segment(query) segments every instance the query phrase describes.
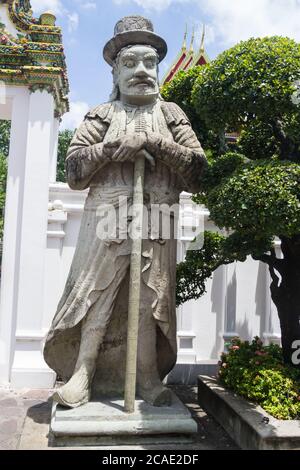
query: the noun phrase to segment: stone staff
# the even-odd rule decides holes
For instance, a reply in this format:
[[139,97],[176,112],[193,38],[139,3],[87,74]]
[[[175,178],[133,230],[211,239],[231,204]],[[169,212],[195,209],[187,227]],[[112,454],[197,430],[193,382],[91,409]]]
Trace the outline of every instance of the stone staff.
[[142,251],[143,223],[144,182],[145,172],[145,151],[141,151],[135,162],[134,175],[133,200],[133,207],[137,209],[135,224],[136,230],[133,237],[132,246],[130,270],[129,291],[128,323],[127,342],[126,374],[125,377],[125,411],[130,413],[134,412],[135,404],[137,366],[137,353],[138,335],[139,315],[141,291],[141,273]]

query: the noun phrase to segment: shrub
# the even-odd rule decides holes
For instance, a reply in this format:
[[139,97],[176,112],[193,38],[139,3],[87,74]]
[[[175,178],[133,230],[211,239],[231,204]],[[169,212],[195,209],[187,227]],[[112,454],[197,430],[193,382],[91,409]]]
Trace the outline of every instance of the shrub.
[[218,379],[221,384],[241,396],[260,405],[264,409],[275,418],[285,420],[300,419],[300,370],[292,367],[283,363],[282,349],[278,346],[274,344],[265,347],[260,339],[257,336],[251,343],[247,341],[243,341],[238,338],[234,338],[229,345],[228,352],[222,354],[221,359]]

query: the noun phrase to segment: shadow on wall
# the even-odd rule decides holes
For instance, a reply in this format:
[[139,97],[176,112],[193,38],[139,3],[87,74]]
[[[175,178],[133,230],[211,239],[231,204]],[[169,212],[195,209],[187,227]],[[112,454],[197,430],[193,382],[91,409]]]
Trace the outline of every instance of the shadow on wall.
[[220,266],[214,273],[212,282],[211,293],[211,297],[212,313],[216,313],[216,330],[215,343],[210,355],[211,358],[218,358],[224,346],[223,332],[224,328],[225,314],[225,302],[224,281],[226,266]]
[[267,285],[268,275],[268,269],[266,264],[260,262],[258,272],[257,279],[255,296],[256,310],[255,314],[260,318],[260,330],[259,335],[262,339],[264,333],[268,330],[268,326],[266,323],[267,314],[267,310],[270,306],[268,300],[268,292],[269,286]]
[[177,364],[167,377],[166,382],[169,385],[197,385],[197,380],[199,375],[216,376],[218,369],[218,364]]

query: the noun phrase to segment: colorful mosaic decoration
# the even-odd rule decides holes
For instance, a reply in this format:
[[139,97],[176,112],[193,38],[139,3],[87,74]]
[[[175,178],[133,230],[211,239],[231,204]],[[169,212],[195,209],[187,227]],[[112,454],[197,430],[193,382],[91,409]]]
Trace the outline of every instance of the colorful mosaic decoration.
[[6,83],[12,85],[29,86],[30,90],[34,92],[38,89],[45,90],[53,94],[56,106],[55,117],[60,117],[69,110],[69,103],[68,99],[69,87],[65,57],[62,39],[61,27],[55,26],[56,17],[50,12],[44,12],[39,19],[33,17],[29,0],[0,0],[0,5],[5,4],[10,19],[18,33],[16,37],[7,31],[5,24],[0,23],[0,79]]

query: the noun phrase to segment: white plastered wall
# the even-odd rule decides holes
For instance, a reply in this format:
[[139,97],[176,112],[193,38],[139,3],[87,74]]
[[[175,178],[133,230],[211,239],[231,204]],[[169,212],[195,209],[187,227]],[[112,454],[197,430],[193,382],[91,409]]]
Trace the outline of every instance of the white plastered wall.
[[16,387],[30,386],[35,387],[45,387],[53,385],[55,374],[47,368],[42,355],[42,344],[46,329],[43,329],[43,317],[45,278],[45,266],[47,242],[48,203],[49,195],[49,180],[53,174],[53,156],[57,138],[57,124],[54,115],[54,100],[52,95],[45,91],[30,92],[26,86],[6,86],[2,83],[0,87],[1,98],[0,109],[0,119],[11,119],[11,135],[8,168],[8,176],[6,198],[1,284],[0,321],[0,383],[9,383]]

